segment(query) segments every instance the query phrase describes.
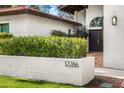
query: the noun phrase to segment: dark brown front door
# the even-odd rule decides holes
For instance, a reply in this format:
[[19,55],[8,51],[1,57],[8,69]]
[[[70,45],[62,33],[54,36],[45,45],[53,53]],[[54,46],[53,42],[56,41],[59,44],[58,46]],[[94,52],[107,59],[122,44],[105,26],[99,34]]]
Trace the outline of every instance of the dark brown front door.
[[90,30],[89,33],[89,51],[103,51],[103,31],[101,30]]

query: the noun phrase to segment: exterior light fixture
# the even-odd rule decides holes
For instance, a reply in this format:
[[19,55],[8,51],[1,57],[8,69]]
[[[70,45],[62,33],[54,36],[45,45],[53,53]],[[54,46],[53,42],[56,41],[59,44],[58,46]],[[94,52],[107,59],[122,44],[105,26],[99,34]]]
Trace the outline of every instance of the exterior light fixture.
[[113,16],[112,19],[112,25],[117,25],[117,16]]

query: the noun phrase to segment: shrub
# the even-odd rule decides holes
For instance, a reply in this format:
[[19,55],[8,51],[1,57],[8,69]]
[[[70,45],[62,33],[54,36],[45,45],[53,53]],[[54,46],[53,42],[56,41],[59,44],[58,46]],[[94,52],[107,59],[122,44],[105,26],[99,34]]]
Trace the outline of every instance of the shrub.
[[50,34],[53,36],[66,36],[68,35],[64,32],[57,30],[52,30],[52,32]]
[[67,35],[65,32],[64,32],[57,30],[52,30],[52,32],[50,34],[53,36],[57,36],[61,37],[59,36],[68,37],[72,37],[85,38],[85,40],[88,36],[88,33],[86,27],[84,26],[80,27],[75,27],[74,31],[71,33],[71,29],[69,34],[69,31]]
[[0,40],[0,54],[3,55],[14,55],[31,56],[36,56],[47,57],[51,57],[68,58],[78,58],[86,56],[87,48],[87,41],[85,39],[77,38],[58,37],[49,37],[33,36],[30,36],[26,37],[14,37],[10,39],[8,39]]
[[14,36],[10,33],[2,32],[0,34],[0,39],[8,39]]
[[88,33],[85,26],[81,27],[79,27],[75,28],[75,31],[74,29],[73,34],[67,36],[70,37],[76,37],[87,38],[88,37]]

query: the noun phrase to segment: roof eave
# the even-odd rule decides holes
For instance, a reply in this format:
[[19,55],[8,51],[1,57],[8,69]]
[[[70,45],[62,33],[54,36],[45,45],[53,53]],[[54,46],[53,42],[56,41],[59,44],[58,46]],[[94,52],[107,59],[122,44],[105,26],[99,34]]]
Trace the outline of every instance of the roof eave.
[[71,24],[79,26],[82,26],[82,24],[71,20],[66,19],[56,16],[55,16],[51,14],[42,12],[38,10],[31,8],[22,8],[24,9],[14,10],[16,11],[11,11],[7,12],[7,11],[0,12],[0,16],[14,15],[21,14],[29,14],[38,16],[43,17],[44,17],[56,20],[65,22]]
[[75,11],[79,11],[84,9],[89,7],[87,6],[89,5],[61,5],[57,7],[62,11],[67,12],[73,14],[74,14]]
[[56,20],[65,22],[71,24],[79,26],[82,26],[82,24],[71,20],[66,19],[56,16],[52,15],[48,13],[40,12],[32,9],[28,9],[27,13],[30,14],[42,17],[44,17]]

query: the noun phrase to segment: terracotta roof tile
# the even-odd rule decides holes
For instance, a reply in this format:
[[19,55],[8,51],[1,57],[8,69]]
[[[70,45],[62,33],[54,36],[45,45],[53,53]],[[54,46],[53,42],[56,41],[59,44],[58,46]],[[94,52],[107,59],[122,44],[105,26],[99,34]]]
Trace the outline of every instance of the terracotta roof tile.
[[0,16],[12,15],[21,14],[30,14],[42,17],[44,17],[56,20],[66,22],[70,24],[81,26],[82,24],[72,20],[67,19],[53,15],[48,13],[42,12],[39,10],[31,8],[27,6],[23,6],[21,7],[16,7],[10,8],[0,9]]

